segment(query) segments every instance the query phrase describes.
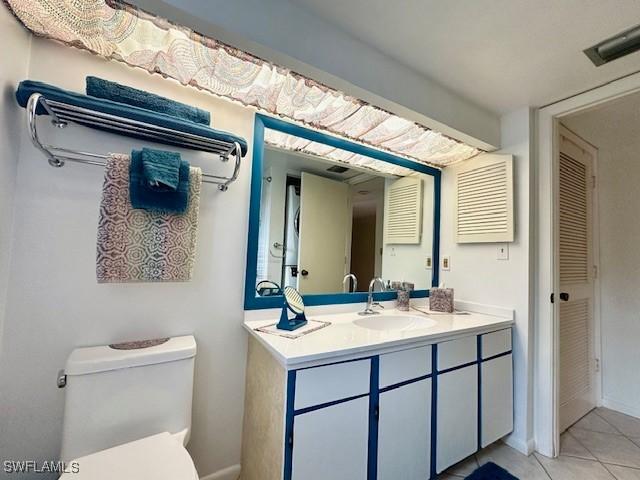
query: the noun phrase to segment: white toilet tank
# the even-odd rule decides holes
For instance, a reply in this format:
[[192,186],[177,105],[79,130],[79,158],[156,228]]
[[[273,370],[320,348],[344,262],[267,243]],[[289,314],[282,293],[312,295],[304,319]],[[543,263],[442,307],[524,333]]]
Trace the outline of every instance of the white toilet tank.
[[196,343],[192,335],[171,338],[115,345],[80,348],[74,350],[68,358],[65,369],[66,378],[65,401],[61,459],[67,461],[127,442],[163,432],[175,433],[186,432],[185,443],[188,439],[191,423],[193,380]]

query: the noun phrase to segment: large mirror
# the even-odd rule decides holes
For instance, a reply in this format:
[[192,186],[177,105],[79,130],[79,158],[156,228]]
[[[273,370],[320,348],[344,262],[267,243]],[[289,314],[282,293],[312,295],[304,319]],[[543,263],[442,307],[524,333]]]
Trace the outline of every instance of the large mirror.
[[256,121],[256,135],[252,181],[250,232],[245,301],[247,309],[279,306],[284,287],[294,287],[303,295],[307,304],[361,302],[373,278],[381,278],[390,289],[379,298],[393,298],[395,282],[406,282],[414,285],[414,296],[425,296],[437,278],[439,203],[439,171],[428,166],[390,155],[383,152],[260,115]]

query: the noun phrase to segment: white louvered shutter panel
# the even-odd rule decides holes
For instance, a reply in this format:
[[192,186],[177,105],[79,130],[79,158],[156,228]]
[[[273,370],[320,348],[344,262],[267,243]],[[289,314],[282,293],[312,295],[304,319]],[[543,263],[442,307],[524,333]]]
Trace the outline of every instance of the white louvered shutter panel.
[[423,191],[421,178],[410,176],[395,181],[387,187],[385,202],[384,225],[384,244],[419,244],[421,240],[422,220],[422,197]]
[[455,224],[456,242],[463,243],[513,242],[514,238],[513,183],[513,157],[509,155],[484,154],[461,165],[456,172]]
[[560,303],[560,390],[559,394],[561,407],[579,398],[591,389],[590,354],[590,344],[592,337],[590,315],[590,303],[588,298],[574,301]]
[[586,165],[570,156],[564,152],[560,152],[560,278],[560,282],[564,284],[583,283],[589,281],[589,236],[588,213],[588,173]]

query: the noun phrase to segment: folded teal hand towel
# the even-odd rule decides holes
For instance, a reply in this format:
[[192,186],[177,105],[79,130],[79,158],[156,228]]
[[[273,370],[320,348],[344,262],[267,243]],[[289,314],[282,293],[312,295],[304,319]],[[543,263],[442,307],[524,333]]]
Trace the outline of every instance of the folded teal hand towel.
[[179,153],[152,149],[147,148],[143,148],[141,153],[143,170],[143,175],[148,188],[154,191],[161,192],[175,191],[179,183],[179,171],[181,163],[181,157]]
[[86,79],[86,92],[89,96],[106,99],[170,115],[201,124],[210,126],[210,113],[207,111],[138,89],[95,77],[89,75]]
[[184,213],[187,207],[189,198],[189,179],[190,167],[187,161],[181,160],[179,170],[179,180],[176,190],[172,191],[158,191],[150,188],[144,174],[143,158],[142,151],[138,150],[133,150],[131,154],[130,172],[129,176],[130,192],[130,200],[133,208],[157,211],[162,211],[176,213]]

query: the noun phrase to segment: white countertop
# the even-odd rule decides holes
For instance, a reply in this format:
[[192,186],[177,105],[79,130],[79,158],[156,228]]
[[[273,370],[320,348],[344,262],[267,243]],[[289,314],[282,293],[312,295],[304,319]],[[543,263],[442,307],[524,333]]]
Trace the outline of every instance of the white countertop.
[[[482,333],[508,327],[513,324],[513,310],[494,308],[500,315],[472,312],[466,307],[467,314],[427,314],[414,310],[403,312],[394,309],[386,308],[380,314],[389,315],[416,316],[431,319],[435,323],[427,328],[413,327],[391,330],[374,330],[357,325],[353,321],[364,317],[358,315],[356,311],[326,314],[307,314],[307,319],[332,322],[329,326],[294,339],[254,330],[277,322],[279,317],[275,316],[269,319],[245,320],[244,327],[287,369],[295,369],[346,360],[398,350],[405,346],[418,346],[431,344],[454,338]],[[490,306],[476,309],[482,311],[492,311]]]

